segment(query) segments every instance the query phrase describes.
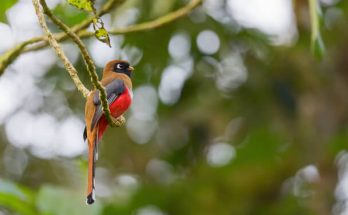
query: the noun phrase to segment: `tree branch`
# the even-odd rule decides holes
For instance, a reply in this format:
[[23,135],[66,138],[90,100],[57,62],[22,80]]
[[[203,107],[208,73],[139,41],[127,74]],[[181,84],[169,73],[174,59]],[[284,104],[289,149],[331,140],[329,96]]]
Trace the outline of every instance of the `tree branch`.
[[39,41],[41,41],[36,38],[33,38],[31,39],[19,44],[12,49],[7,52],[1,56],[0,57],[0,74],[1,76],[5,69],[8,65],[9,65],[22,53],[24,48],[28,45],[35,42]]
[[39,0],[43,9],[44,12],[58,27],[68,35],[79,48],[83,57],[85,63],[92,83],[95,89],[98,89],[100,93],[101,102],[105,116],[111,126],[118,126],[121,124],[114,121],[112,117],[108,106],[108,101],[107,103],[105,88],[100,84],[98,76],[96,72],[96,68],[94,63],[89,54],[87,49],[84,44],[78,36],[65,24],[55,16],[53,14],[48,7],[45,1],[46,0]]
[[[113,35],[119,34],[134,33],[132,32],[145,31],[152,30],[163,26],[168,24],[188,14],[194,9],[202,3],[202,0],[191,0],[188,4],[181,8],[173,12],[167,14],[161,17],[154,20],[138,24],[121,29],[114,29],[109,31],[110,34],[115,34]],[[88,36],[92,36],[90,35],[88,34]],[[82,36],[84,35],[79,35]]]
[[[132,33],[142,31],[152,30],[161,27],[174,21],[188,14],[195,8],[202,3],[202,0],[191,0],[188,4],[181,8],[175,11],[158,18],[154,20],[122,28],[118,29],[113,29],[109,31],[109,33],[115,35]],[[40,37],[33,38],[18,45],[22,48],[13,54],[14,49],[10,50],[2,56],[0,58],[0,75],[3,73],[7,66],[11,63],[23,52],[38,50],[47,47],[47,36],[42,36]],[[77,33],[80,38],[84,38],[94,36],[94,33],[83,30],[89,25],[91,21],[89,20],[81,23],[71,28],[71,31]],[[69,37],[64,33],[59,33],[54,34],[56,41],[64,41]],[[32,47],[25,49],[28,45],[33,44],[38,42],[42,42],[42,43]],[[125,0],[111,0],[108,2],[116,2],[121,3]],[[107,3],[103,8],[107,11],[111,7],[106,7]],[[6,59],[11,59],[10,61]]]
[[[2,74],[9,64],[10,65],[21,53],[34,50],[37,50],[48,46],[48,39],[46,35],[42,35],[44,36],[35,37],[23,42],[19,44],[14,48],[8,51],[0,57],[0,75],[3,75]],[[118,5],[122,4],[125,0],[110,0],[104,4],[101,9],[96,15],[101,16],[108,12],[113,8]],[[71,28],[73,32],[77,32],[83,29],[87,28],[94,18],[92,17],[89,18],[76,25]],[[67,39],[68,37],[69,36],[64,33],[55,33],[54,36],[55,40],[60,41]],[[28,49],[27,46],[32,44],[39,43],[37,42],[41,42],[41,43]]]
[[32,0],[38,19],[40,24],[47,36],[48,41],[50,45],[55,51],[57,55],[63,62],[65,67],[75,84],[78,90],[82,93],[85,98],[89,93],[88,89],[86,88],[80,80],[77,74],[77,71],[69,60],[65,55],[63,51],[58,43],[55,39],[53,35],[48,28],[42,12],[40,8],[38,0]]

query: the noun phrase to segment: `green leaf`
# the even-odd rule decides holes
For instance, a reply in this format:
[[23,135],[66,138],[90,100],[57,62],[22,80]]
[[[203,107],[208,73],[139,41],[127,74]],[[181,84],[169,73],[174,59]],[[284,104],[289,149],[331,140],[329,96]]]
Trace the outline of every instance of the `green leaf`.
[[14,5],[17,1],[18,0],[6,0],[2,2],[1,1],[0,8],[0,22],[5,22],[6,20],[6,13],[7,9],[8,9]]
[[84,10],[89,12],[93,11],[93,1],[91,0],[67,0],[69,3],[70,4],[78,8],[79,9]]
[[93,27],[95,31],[95,37],[100,41],[107,44],[110,48],[111,46],[110,39],[109,35],[107,31],[104,27],[104,25],[103,21],[99,18],[94,18],[93,23]]
[[309,5],[311,24],[311,48],[312,52],[316,57],[320,59],[324,56],[325,52],[325,47],[320,31],[320,27],[321,23],[320,22],[322,15],[321,9],[318,0],[309,0]]
[[103,28],[96,30],[95,33],[96,38],[100,41],[107,44],[110,48],[111,47],[110,40],[107,30],[103,27]]

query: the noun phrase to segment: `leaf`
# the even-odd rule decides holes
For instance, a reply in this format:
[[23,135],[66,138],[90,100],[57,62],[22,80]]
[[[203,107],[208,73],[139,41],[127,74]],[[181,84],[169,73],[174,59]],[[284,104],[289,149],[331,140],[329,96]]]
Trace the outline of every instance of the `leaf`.
[[320,59],[324,56],[325,52],[325,47],[320,31],[320,22],[322,15],[321,9],[318,0],[309,0],[309,8],[311,23],[311,48],[312,52],[316,57]]
[[95,37],[100,41],[107,44],[110,48],[111,46],[110,39],[109,35],[107,31],[104,27],[104,23],[96,13],[96,11],[94,7],[94,0],[68,0],[69,3],[78,8],[89,12],[93,12],[94,16],[93,21],[93,27],[95,31]]
[[89,12],[93,11],[93,3],[95,3],[91,0],[67,0],[69,3],[70,4],[78,8],[79,9],[84,10]]
[[16,0],[6,0],[2,2],[0,6],[0,22],[5,22],[6,20],[6,11],[11,7],[18,1]]
[[[100,41],[107,44],[110,48],[111,46],[110,39],[109,35],[107,31],[104,27],[104,25],[103,21],[99,18],[94,18],[93,21],[93,27],[95,31],[95,37]],[[98,26],[99,25],[101,26]]]
[[100,41],[107,44],[110,48],[111,47],[110,40],[107,30],[103,27],[103,28],[96,30],[95,33],[96,38]]

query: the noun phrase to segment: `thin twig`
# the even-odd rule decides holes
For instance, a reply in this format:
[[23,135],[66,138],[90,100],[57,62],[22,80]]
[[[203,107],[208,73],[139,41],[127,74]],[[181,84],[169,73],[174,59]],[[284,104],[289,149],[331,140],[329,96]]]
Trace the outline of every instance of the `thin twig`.
[[80,50],[86,65],[92,83],[95,88],[99,90],[100,94],[101,103],[103,108],[104,113],[110,125],[114,126],[118,126],[118,124],[115,124],[113,119],[112,118],[108,105],[106,97],[106,93],[104,88],[100,82],[98,76],[96,72],[96,68],[94,63],[90,56],[86,47],[82,41],[77,35],[76,33],[72,32],[70,28],[55,16],[53,14],[48,7],[45,1],[46,0],[40,0],[41,5],[45,14],[63,31],[68,35],[79,48]]
[[53,35],[48,28],[42,11],[40,8],[38,0],[32,0],[38,19],[41,26],[46,34],[48,41],[50,45],[55,51],[57,55],[63,62],[65,67],[75,84],[78,90],[82,93],[85,98],[89,93],[88,89],[86,88],[80,80],[77,74],[77,71],[69,60],[64,53],[62,49],[58,43],[55,39]]

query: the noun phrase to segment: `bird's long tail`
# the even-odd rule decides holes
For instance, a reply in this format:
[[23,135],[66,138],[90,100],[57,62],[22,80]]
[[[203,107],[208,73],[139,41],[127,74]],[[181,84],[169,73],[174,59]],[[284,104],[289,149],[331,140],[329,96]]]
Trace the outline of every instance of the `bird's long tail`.
[[98,159],[98,146],[101,139],[106,129],[108,124],[105,118],[103,116],[100,121],[92,131],[88,132],[88,136],[87,134],[87,130],[86,128],[83,135],[86,142],[87,139],[88,145],[88,179],[87,196],[86,203],[89,205],[94,203],[95,201],[95,172],[96,162]]
[[95,166],[96,161],[98,158],[98,129],[94,129],[94,131],[90,134],[94,137],[89,139],[88,140],[88,150],[89,148],[88,155],[88,179],[87,196],[86,203],[89,205],[94,203],[95,201]]

